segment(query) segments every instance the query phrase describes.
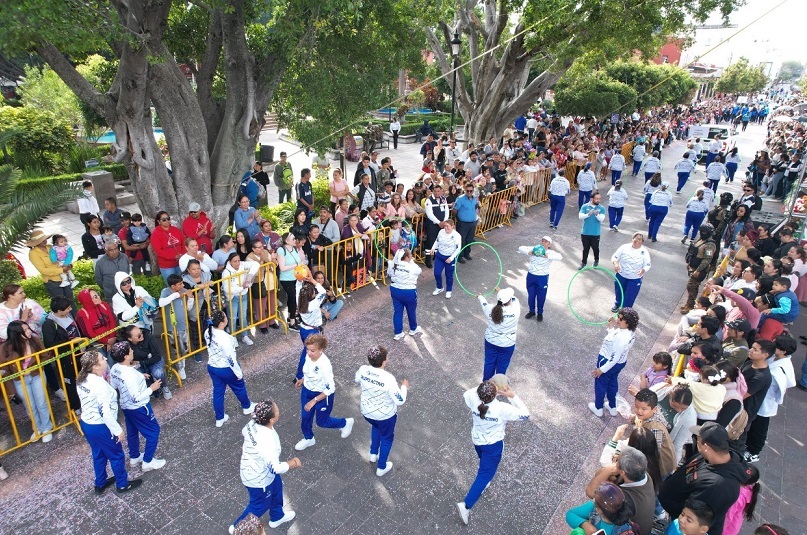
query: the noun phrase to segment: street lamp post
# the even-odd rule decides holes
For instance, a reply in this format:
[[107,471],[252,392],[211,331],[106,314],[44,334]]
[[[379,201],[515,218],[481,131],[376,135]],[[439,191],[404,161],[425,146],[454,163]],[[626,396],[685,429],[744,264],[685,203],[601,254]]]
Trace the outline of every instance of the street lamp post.
[[458,64],[461,42],[458,32],[455,32],[453,38],[450,42],[453,61],[453,73],[452,94],[450,128],[450,136],[454,135],[454,118],[455,108],[456,88]]

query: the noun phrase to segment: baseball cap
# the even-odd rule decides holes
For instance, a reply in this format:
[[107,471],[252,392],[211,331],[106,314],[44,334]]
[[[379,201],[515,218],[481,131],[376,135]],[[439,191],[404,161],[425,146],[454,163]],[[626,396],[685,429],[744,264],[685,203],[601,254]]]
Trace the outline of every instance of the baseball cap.
[[759,259],[764,263],[770,262],[774,258],[771,256],[764,256]]
[[700,426],[692,426],[688,429],[691,433],[700,437],[704,443],[721,450],[726,450],[729,448],[728,435],[726,428],[715,422],[707,422]]
[[749,321],[745,319],[740,319],[732,321],[726,323],[726,327],[739,331],[745,335],[753,329]]
[[197,212],[201,210],[201,208],[200,204],[196,202],[193,202],[189,204],[189,212]]
[[756,293],[754,290],[747,288],[741,288],[737,290],[734,292],[741,296],[750,301],[754,299],[756,297]]
[[509,303],[513,299],[514,295],[514,290],[511,288],[505,288],[500,290],[497,294],[497,300],[502,303]]
[[549,236],[544,236],[540,239],[543,241],[545,240],[546,241],[551,245],[552,245],[553,241],[551,237]]

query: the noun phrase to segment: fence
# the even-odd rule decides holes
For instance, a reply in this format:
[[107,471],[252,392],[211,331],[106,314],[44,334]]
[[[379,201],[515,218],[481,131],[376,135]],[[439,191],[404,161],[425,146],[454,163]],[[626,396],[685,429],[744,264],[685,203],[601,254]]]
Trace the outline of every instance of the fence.
[[477,225],[475,237],[486,239],[485,233],[495,228],[501,227],[505,225],[512,226],[510,220],[514,206],[514,201],[518,193],[518,187],[511,187],[506,189],[493,193],[485,197],[481,200],[479,211],[480,219]]
[[540,170],[523,174],[522,181],[524,187],[524,191],[521,196],[521,202],[525,207],[529,207],[547,201],[549,197],[549,184],[551,180],[551,169],[540,169]]
[[[87,347],[89,340],[82,338],[76,338],[60,345],[12,360],[0,363],[0,389],[11,428],[13,441],[10,447],[5,443],[0,444],[0,455],[6,454],[40,439],[45,435],[58,431],[72,425],[81,433],[77,415],[74,411],[81,407],[73,407],[69,398],[77,399],[75,392],[75,378],[78,374],[78,363],[83,349]],[[14,393],[22,399],[33,434],[28,438],[27,425],[17,421],[19,410],[15,411],[10,400]],[[61,389],[66,395],[65,404],[56,404],[51,402],[53,396],[50,392]]]

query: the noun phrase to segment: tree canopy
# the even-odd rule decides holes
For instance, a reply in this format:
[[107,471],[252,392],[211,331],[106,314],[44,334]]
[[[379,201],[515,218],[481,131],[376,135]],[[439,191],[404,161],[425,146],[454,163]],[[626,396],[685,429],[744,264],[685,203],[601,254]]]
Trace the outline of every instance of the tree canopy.
[[805,69],[803,64],[794,60],[790,60],[788,61],[784,61],[781,66],[777,78],[781,82],[795,81],[801,78]]
[[716,88],[720,92],[733,94],[742,93],[751,93],[759,91],[765,88],[769,80],[765,73],[762,65],[752,66],[747,58],[741,56],[738,61],[726,68],[717,83]]

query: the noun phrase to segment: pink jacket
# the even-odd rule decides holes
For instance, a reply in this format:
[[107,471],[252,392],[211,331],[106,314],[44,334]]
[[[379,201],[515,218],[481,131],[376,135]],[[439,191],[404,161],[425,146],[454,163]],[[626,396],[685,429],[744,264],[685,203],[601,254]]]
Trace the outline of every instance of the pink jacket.
[[746,506],[752,499],[753,488],[749,485],[741,486],[738,499],[726,514],[723,529],[723,535],[739,535],[743,522],[743,513]]

